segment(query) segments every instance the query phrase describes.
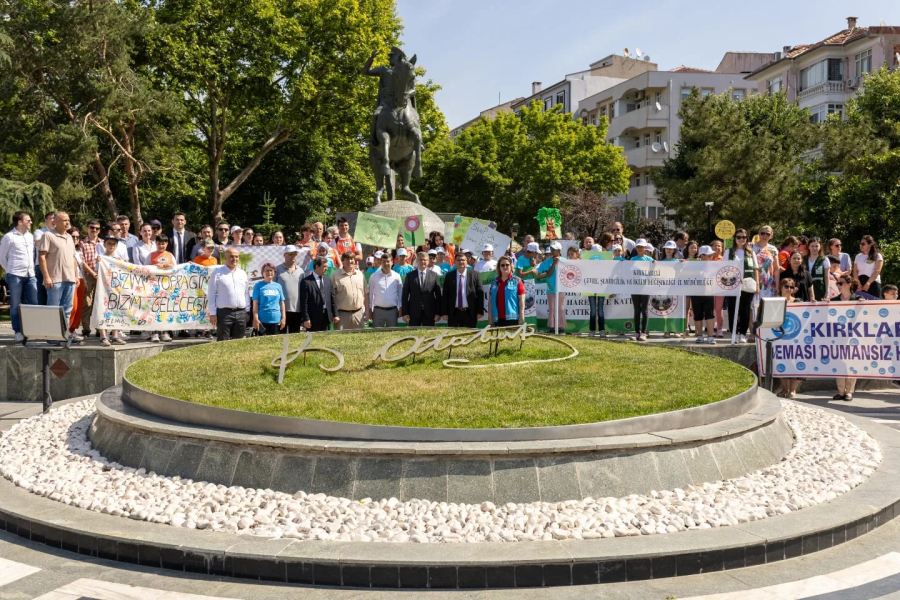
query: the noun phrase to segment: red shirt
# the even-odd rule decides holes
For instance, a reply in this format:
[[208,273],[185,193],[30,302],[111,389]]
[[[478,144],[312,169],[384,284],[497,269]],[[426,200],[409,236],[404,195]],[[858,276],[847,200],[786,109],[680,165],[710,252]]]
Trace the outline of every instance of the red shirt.
[[[505,297],[506,287],[505,282],[508,282],[508,279],[504,280],[501,279],[497,289],[497,320],[506,320],[505,305]],[[517,295],[525,295],[525,289],[523,281],[520,278],[517,288]]]

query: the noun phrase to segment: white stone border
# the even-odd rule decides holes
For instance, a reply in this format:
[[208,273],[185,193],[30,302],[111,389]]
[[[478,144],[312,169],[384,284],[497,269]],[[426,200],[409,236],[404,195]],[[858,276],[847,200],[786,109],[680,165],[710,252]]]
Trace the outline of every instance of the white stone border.
[[797,442],[781,462],[742,477],[642,495],[549,503],[468,505],[417,500],[352,500],[302,492],[294,494],[219,485],[163,476],[109,462],[93,449],[86,435],[95,413],[94,400],[84,400],[17,423],[0,440],[0,475],[37,495],[89,510],[175,526],[281,538],[351,541],[434,542],[483,542],[584,539],[645,535],[728,526],[786,513],[831,500],[864,482],[879,464],[883,454],[874,438],[839,415],[785,401],[783,413],[794,433]]

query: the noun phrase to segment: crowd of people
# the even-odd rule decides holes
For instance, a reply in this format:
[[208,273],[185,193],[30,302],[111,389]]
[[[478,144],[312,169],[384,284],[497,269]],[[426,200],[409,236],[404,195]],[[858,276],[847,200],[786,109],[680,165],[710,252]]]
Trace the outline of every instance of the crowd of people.
[[[394,248],[374,248],[364,257],[363,248],[349,233],[350,223],[342,217],[330,228],[319,222],[303,225],[291,245],[281,230],[265,238],[251,229],[223,222],[189,231],[185,213],[175,213],[168,228],[156,219],[142,225],[134,235],[127,215],[105,223],[90,219],[82,229],[73,227],[66,212],[52,212],[43,216],[43,226],[32,232],[32,216],[20,210],[0,244],[0,264],[6,272],[12,323],[17,342],[22,340],[19,306],[24,303],[64,307],[74,344],[95,333],[103,345],[126,344],[128,331],[91,331],[99,256],[165,269],[191,262],[216,267],[210,278],[207,309],[218,340],[275,333],[396,326],[401,320],[410,326],[428,326],[444,320],[451,326],[472,327],[485,318],[492,326],[514,325],[525,321],[525,278],[547,284],[549,331],[566,328],[566,295],[557,288],[556,269],[560,258],[579,259],[585,251],[608,251],[615,260],[649,261],[736,260],[743,264],[741,297],[688,297],[684,337],[694,335],[698,343],[715,344],[731,327],[737,311],[733,341],[744,344],[752,338],[751,313],[759,298],[783,295],[791,300],[808,302],[897,298],[897,288],[880,281],[884,260],[873,237],[863,235],[855,258],[844,252],[842,240],[788,235],[776,248],[771,227],[763,226],[752,236],[746,229],[737,229],[731,240],[714,240],[702,246],[681,230],[656,249],[646,234],[630,240],[619,222],[597,237],[578,239],[571,233],[544,246],[527,234],[518,253],[511,248],[460,248],[444,239],[444,233],[434,230],[422,245],[410,248],[400,234]],[[282,264],[263,264],[261,281],[253,283],[239,266],[239,246],[268,245],[282,247]],[[632,295],[635,341],[648,339],[649,295]],[[604,298],[589,296],[589,335],[605,337]],[[154,342],[171,342],[173,331],[142,332],[142,338]],[[496,273],[490,285],[483,285],[480,273]],[[183,336],[214,334],[187,330],[173,333]],[[782,392],[793,394],[789,380]]]

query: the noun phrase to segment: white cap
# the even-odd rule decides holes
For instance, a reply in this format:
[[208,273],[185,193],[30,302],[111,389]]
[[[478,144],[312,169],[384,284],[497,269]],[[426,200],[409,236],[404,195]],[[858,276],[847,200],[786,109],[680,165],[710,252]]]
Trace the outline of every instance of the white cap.
[[634,246],[637,247],[639,246],[650,247],[650,244],[644,239],[639,239],[635,241]]
[[283,254],[294,253],[299,253],[299,249],[294,245],[286,245],[283,250]]
[[704,245],[699,248],[699,255],[711,255],[715,254],[715,253],[712,248],[708,245]]
[[377,259],[381,259],[384,255],[385,254],[381,251],[376,251],[373,256]]
[[554,242],[550,244],[550,249],[555,250],[562,250],[562,245],[558,242]]
[[677,249],[677,245],[676,244],[673,240],[668,240],[670,241],[666,241],[663,247],[665,249]]
[[240,226],[236,225],[235,225],[231,227],[230,232],[230,233],[234,233],[236,231],[242,231],[242,229]]
[[319,249],[323,249],[328,250],[330,249],[330,246],[328,244],[324,242],[320,242],[318,246]]
[[462,252],[462,254],[468,254],[472,255],[473,253],[471,250],[467,249],[463,249]]
[[598,244],[593,244],[591,247],[591,251],[602,251],[602,247]]
[[399,248],[397,251],[397,256],[407,256],[407,252],[405,248]]
[[493,246],[491,244],[487,243],[483,245],[482,252],[493,252],[494,250]]
[[436,256],[438,253],[436,249],[431,249],[426,253],[429,255],[431,255]]
[[616,244],[612,246],[612,251],[616,251],[617,250],[622,251],[623,249],[622,245]]
[[366,258],[366,264],[373,264],[374,262],[374,257],[372,256],[370,256]]
[[532,242],[527,245],[526,250],[528,252],[539,252],[540,248],[539,244],[535,242]]
[[435,253],[438,254],[445,254],[447,253],[444,247],[442,246],[440,246],[435,249]]

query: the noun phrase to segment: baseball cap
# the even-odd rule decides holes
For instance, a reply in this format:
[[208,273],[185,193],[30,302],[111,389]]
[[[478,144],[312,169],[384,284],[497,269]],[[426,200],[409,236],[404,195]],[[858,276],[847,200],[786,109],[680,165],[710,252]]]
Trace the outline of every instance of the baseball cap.
[[377,259],[381,259],[384,255],[385,254],[381,251],[376,251],[373,256]]
[[639,246],[650,247],[650,244],[644,239],[639,239],[635,241],[634,246],[637,247]]
[[374,262],[374,257],[372,256],[370,256],[366,258],[366,264],[373,264]]
[[562,250],[562,246],[559,242],[554,242],[549,245],[550,249],[560,250],[561,251]]
[[471,250],[467,249],[463,249],[462,252],[463,254],[467,254],[472,255],[473,253]]
[[120,239],[115,236],[111,235],[108,235],[103,238],[104,243],[106,241],[113,240],[117,242],[117,243],[121,241]]
[[602,247],[598,244],[593,244],[591,247],[591,251],[602,251]]
[[407,250],[404,248],[399,248],[397,251],[397,256],[407,256]]
[[663,247],[665,249],[677,249],[677,245],[676,244],[673,240],[668,240],[670,241],[666,241]]
[[151,227],[153,226],[157,226],[162,227],[162,225],[160,221],[155,219],[151,221],[150,222]]
[[483,245],[482,252],[493,252],[494,250],[493,246],[487,243]]
[[437,251],[435,249],[431,249],[426,253],[429,255],[435,256],[437,255]]
[[435,253],[438,254],[446,254],[446,251],[444,247],[442,246],[440,246],[435,249]]
[[211,239],[207,239],[203,241],[203,246],[206,247],[213,247],[215,246],[215,242]]
[[294,253],[298,253],[300,249],[296,247],[298,246],[292,245],[286,245],[283,250],[283,254]]
[[236,225],[235,225],[230,228],[230,233],[233,233],[237,231],[242,231],[242,229],[240,226]]
[[622,252],[623,248],[621,245],[617,244],[616,244],[612,246],[612,251],[618,250]]
[[539,244],[535,242],[532,242],[527,245],[526,250],[526,251],[531,252],[539,252],[540,248]]
[[699,248],[698,254],[699,252],[699,255],[712,255],[715,253],[709,245],[704,245]]

